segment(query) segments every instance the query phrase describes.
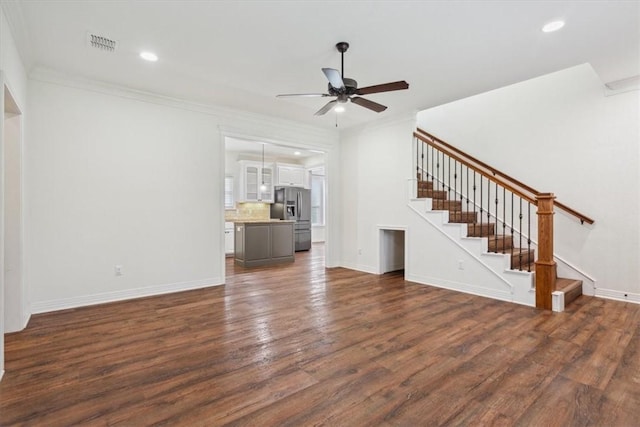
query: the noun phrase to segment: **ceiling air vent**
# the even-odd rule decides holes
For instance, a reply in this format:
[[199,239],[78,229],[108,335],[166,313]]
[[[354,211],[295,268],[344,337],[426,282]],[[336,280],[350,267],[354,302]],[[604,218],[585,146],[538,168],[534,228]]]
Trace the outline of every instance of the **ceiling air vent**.
[[87,33],[87,46],[91,47],[109,52],[114,52],[117,46],[117,41],[103,36],[98,35],[94,33]]

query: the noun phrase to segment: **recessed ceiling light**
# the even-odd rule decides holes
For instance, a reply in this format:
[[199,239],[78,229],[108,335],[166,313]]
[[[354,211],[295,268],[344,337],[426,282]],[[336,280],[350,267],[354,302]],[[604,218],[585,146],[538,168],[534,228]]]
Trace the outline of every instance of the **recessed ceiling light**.
[[345,107],[341,105],[339,105],[334,108],[334,112],[341,113],[345,111]]
[[543,26],[542,31],[546,33],[556,31],[560,29],[565,25],[564,21],[559,20],[557,21],[550,22]]
[[158,56],[152,52],[144,51],[140,53],[140,57],[146,61],[155,62],[158,60]]
[[295,150],[294,155],[298,156],[301,155],[301,152],[299,151],[296,151]]

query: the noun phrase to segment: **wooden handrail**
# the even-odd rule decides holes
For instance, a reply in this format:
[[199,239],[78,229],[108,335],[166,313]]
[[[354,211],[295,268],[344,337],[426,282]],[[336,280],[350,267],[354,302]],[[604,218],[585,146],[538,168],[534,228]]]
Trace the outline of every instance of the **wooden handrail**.
[[556,201],[555,200],[554,205],[568,213],[576,217],[583,223],[585,222],[589,224],[593,224],[595,221],[592,219],[563,204],[560,202]]
[[539,194],[540,192],[534,189],[502,172],[479,160],[470,155],[455,147],[419,128],[417,128],[418,132],[423,134],[442,145],[455,152],[459,154],[464,156],[478,165],[483,167],[488,170],[495,175],[500,176],[508,181],[513,183],[522,188],[535,195]]
[[[414,132],[414,136],[424,142],[436,142],[440,146],[447,149],[441,151],[447,151],[447,155],[453,157],[452,152],[456,153],[475,163],[475,167],[467,162],[463,162],[466,166],[471,167],[475,169],[479,166],[486,169],[493,174],[498,176],[520,188],[525,190],[533,194],[533,198],[542,193],[519,181],[466,153],[431,134],[417,127],[417,132]],[[593,224],[595,221],[587,216],[555,200],[554,205],[579,219],[581,223]],[[533,204],[537,204],[537,201],[532,201],[532,197],[525,196],[521,191],[514,190],[513,186],[501,180],[496,180],[485,174],[482,175],[501,185]],[[459,156],[455,156],[457,161],[462,161]],[[431,141],[427,141],[425,137],[431,139]]]
[[[532,204],[537,205],[535,197],[528,195],[506,182],[491,175],[491,174],[481,170],[475,165],[467,161],[460,156],[449,150],[445,147],[436,147],[453,159],[476,171],[487,179],[504,187],[511,192]],[[427,140],[424,136],[414,132],[414,136],[424,142],[429,143],[435,142]]]

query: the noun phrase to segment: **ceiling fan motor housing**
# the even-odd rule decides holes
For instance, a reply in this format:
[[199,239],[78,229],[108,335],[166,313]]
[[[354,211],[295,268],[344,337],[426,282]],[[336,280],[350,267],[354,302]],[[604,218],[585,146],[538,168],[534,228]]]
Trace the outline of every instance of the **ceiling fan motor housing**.
[[340,42],[336,44],[336,46],[337,50],[341,53],[343,53],[347,51],[349,47],[349,43],[345,42]]
[[343,89],[333,87],[329,82],[328,86],[328,90],[329,94],[333,96],[337,96],[341,94],[352,95],[356,94],[357,88],[357,81],[353,79],[347,78],[342,78],[345,88]]

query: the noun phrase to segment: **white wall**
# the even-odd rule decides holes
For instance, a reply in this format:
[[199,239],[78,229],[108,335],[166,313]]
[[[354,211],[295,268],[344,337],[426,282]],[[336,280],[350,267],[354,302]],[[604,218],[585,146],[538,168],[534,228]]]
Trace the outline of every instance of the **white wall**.
[[555,253],[596,279],[595,295],[640,301],[640,229],[638,221],[640,203],[639,140],[640,94],[637,90],[606,97],[604,87],[591,67],[586,64],[427,110],[418,114],[418,126],[542,192],[553,192],[560,201],[596,220],[593,226],[583,225],[557,208],[555,218]]
[[23,254],[22,245],[22,167],[22,159],[21,146],[22,136],[21,115],[9,115],[5,113],[4,124],[4,228],[4,268],[5,302],[5,324],[6,332],[13,332],[21,330],[25,327],[30,315],[28,293],[22,279]]
[[341,136],[342,199],[342,265],[346,267],[374,273],[379,272],[379,226],[402,226],[407,224],[407,181],[412,175],[412,134],[415,129],[415,121],[413,116],[343,132]]
[[[224,279],[217,262],[221,217],[218,163],[220,137],[216,124],[206,115],[32,80],[29,100],[31,118],[30,141],[25,151],[26,189],[26,257],[29,261],[26,279],[30,284],[35,312],[131,296],[139,289],[151,288],[149,294],[174,286],[179,289],[224,283]],[[124,275],[116,277],[114,273],[114,265],[123,265]]]
[[325,242],[325,233],[326,227],[324,226],[312,226],[311,234],[312,236],[312,243],[321,243]]
[[[10,92],[13,99],[23,114],[22,122],[23,126],[25,122],[27,83],[27,78],[24,66],[20,57],[4,11],[4,5],[0,5],[0,88],[2,92],[0,96],[0,112],[4,113],[5,109],[3,96],[5,86]],[[5,293],[4,274],[0,274],[0,319],[0,334],[2,338],[0,342],[0,379],[4,371],[4,338],[5,328],[4,319]],[[4,273],[4,174],[0,174],[0,229],[0,271]],[[0,120],[0,165],[4,165],[4,114]],[[28,300],[23,300],[24,306],[20,308],[23,313],[28,312]],[[24,143],[21,138],[20,144]]]

